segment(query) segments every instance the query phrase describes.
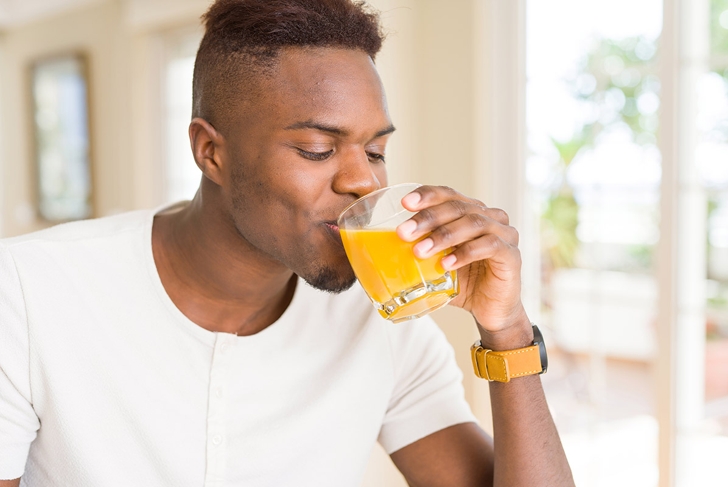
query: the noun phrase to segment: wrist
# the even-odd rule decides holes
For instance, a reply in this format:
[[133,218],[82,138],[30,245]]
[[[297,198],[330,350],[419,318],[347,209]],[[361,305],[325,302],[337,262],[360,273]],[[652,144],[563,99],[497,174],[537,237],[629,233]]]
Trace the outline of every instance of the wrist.
[[516,318],[507,326],[495,331],[491,331],[486,329],[476,320],[483,348],[489,349],[495,351],[500,351],[511,350],[526,347],[532,345],[534,337],[531,323],[525,312]]

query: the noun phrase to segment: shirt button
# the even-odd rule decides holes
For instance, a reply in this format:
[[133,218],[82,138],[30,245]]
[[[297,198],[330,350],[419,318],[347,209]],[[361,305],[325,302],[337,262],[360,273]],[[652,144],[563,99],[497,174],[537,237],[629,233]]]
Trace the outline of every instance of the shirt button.
[[228,342],[224,342],[221,346],[220,348],[220,352],[223,353],[225,353],[229,347],[229,343]]
[[222,442],[222,436],[220,435],[215,435],[212,439],[212,444],[215,446],[217,446],[221,444]]
[[223,396],[223,392],[222,388],[216,388],[214,393],[217,398],[221,398]]

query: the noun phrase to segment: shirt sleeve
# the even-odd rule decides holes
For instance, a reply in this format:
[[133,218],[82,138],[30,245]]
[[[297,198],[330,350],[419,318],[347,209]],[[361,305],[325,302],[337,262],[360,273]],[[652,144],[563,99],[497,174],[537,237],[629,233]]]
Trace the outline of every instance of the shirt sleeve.
[[26,309],[18,273],[9,250],[0,241],[0,479],[5,480],[21,477],[24,471],[31,443],[35,438],[40,424],[32,406],[31,399],[29,360],[29,342]]
[[394,387],[379,437],[379,442],[388,454],[398,450],[422,438],[452,425],[477,421],[464,397],[462,382],[462,373],[456,363],[453,350],[443,333],[430,317],[402,324],[390,325],[390,340],[393,355],[395,378]]

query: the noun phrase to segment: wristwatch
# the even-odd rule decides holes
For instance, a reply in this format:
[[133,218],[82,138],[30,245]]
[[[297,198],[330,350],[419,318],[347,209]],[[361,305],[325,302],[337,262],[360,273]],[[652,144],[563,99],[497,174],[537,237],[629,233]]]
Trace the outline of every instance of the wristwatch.
[[483,348],[480,340],[475,342],[471,349],[471,354],[474,371],[476,376],[490,381],[509,382],[512,378],[545,373],[548,366],[547,354],[542,334],[536,325],[532,324],[534,339],[532,346],[518,349],[503,351],[494,351]]

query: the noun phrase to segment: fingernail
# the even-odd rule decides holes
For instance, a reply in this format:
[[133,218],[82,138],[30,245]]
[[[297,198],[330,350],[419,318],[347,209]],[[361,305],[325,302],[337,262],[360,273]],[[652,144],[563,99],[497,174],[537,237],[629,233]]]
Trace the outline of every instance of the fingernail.
[[419,254],[420,256],[425,257],[428,252],[433,248],[434,244],[433,240],[431,238],[427,238],[417,244],[414,248],[415,252]]
[[452,254],[450,254],[446,256],[441,260],[441,264],[445,270],[450,270],[454,266],[457,261],[457,257]]
[[405,196],[402,200],[403,205],[410,208],[414,208],[418,204],[421,199],[421,195],[417,192],[412,192]]
[[403,223],[399,225],[398,229],[400,236],[406,238],[411,236],[417,227],[417,223],[412,220],[408,220]]

